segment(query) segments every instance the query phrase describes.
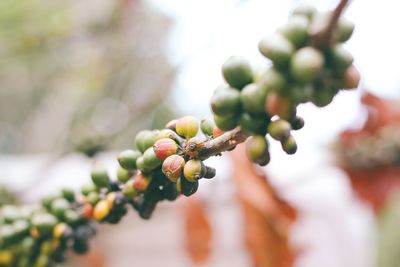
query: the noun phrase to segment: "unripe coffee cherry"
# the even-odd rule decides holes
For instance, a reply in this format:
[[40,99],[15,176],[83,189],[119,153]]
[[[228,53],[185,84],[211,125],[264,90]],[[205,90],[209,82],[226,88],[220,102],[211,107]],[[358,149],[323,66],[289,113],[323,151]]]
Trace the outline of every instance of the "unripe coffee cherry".
[[157,141],[164,138],[169,138],[173,140],[178,144],[182,142],[183,140],[175,131],[168,129],[161,129],[157,135],[156,140]]
[[314,7],[308,4],[305,4],[303,3],[292,10],[292,16],[297,15],[304,16],[310,19],[317,13],[317,9]]
[[107,200],[103,199],[104,200],[100,200],[95,206],[93,212],[93,218],[98,221],[100,221],[102,220],[109,215],[110,211],[109,202],[108,204]]
[[221,128],[215,127],[213,131],[213,138],[216,138],[220,136],[225,132],[220,129]]
[[224,131],[228,131],[234,129],[238,124],[238,115],[234,114],[234,115],[223,116],[219,116],[214,114],[214,120],[218,128]]
[[109,186],[110,180],[106,169],[101,166],[95,166],[91,173],[91,177],[93,182],[98,188],[107,187]]
[[291,127],[290,123],[284,120],[280,119],[273,121],[269,124],[267,129],[272,138],[279,141],[287,139],[289,137],[291,129]]
[[138,170],[143,171],[141,172],[146,172],[146,173],[150,171],[152,169],[150,169],[145,165],[144,161],[144,157],[142,156],[141,156],[137,159],[136,163]]
[[91,192],[97,192],[99,190],[95,185],[94,183],[90,182],[91,183],[84,184],[81,188],[81,193],[85,196],[89,194]]
[[238,89],[242,89],[246,85],[253,81],[253,73],[249,62],[245,59],[241,57],[236,56],[232,56],[223,64],[222,69],[222,73],[224,78],[229,85],[233,87]]
[[51,214],[47,213],[39,213],[41,214],[36,214],[32,217],[31,221],[32,227],[36,228],[40,237],[47,236],[51,234],[55,226],[58,222],[57,218]]
[[343,73],[353,62],[353,57],[350,52],[349,52],[341,45],[335,45],[335,46],[331,48],[328,54],[328,64],[332,67],[337,71],[341,73]]
[[303,16],[294,16],[289,19],[289,20],[284,26],[279,29],[279,32],[289,40],[294,46],[299,47],[303,46],[307,41],[309,36],[308,33],[308,28],[309,22],[308,18],[307,18]]
[[240,112],[241,105],[240,100],[240,92],[237,90],[224,85],[216,89],[211,99],[211,106],[213,113],[218,115],[221,116],[235,114],[239,112]]
[[269,92],[267,95],[265,105],[265,110],[270,117],[274,117],[272,116],[277,115],[281,118],[285,119],[289,117],[291,112],[292,104],[290,100],[286,97],[281,95],[276,92]]
[[135,189],[133,185],[134,181],[132,178],[131,180],[127,181],[123,186],[122,190],[122,194],[126,197],[131,198],[138,196],[138,192]]
[[153,147],[154,152],[157,158],[161,160],[163,160],[167,158],[169,156],[177,153],[178,149],[178,147],[177,143],[173,140],[169,138],[164,138],[157,141],[156,142]]
[[194,182],[198,180],[203,177],[206,171],[205,167],[202,161],[194,159],[187,161],[184,167],[183,173],[184,171],[184,176],[188,182]]
[[213,120],[207,118],[203,118],[205,119],[202,119],[200,125],[201,131],[202,131],[204,135],[208,136],[212,136],[213,134],[213,132],[216,126]]
[[312,47],[305,47],[298,50],[294,55],[291,61],[290,69],[291,73],[295,79],[301,82],[310,82],[314,81],[322,69],[324,65],[324,58],[321,52],[316,49]]
[[303,118],[296,116],[298,117],[296,117],[291,121],[291,125],[293,130],[298,130],[302,128],[303,128],[305,123]]
[[248,158],[253,162],[263,166],[269,163],[270,158],[269,153],[269,146],[267,141],[265,137],[261,135],[257,135],[250,137],[246,142],[246,153]]
[[143,174],[140,173],[134,177],[133,180],[133,185],[134,189],[138,192],[145,192],[150,184],[151,178],[143,175]]
[[[124,183],[129,180],[131,176],[129,171],[121,167],[120,166],[117,170],[117,178],[119,182]],[[136,161],[135,164],[136,166]]]
[[239,120],[239,123],[243,131],[248,134],[260,134],[265,135],[266,131],[267,125],[269,122],[268,118],[264,115],[259,116],[261,115],[255,116],[257,115],[251,115],[247,113],[242,113]]
[[91,204],[93,207],[100,199],[100,197],[98,193],[96,192],[90,192],[86,197],[86,199],[87,203]]
[[154,145],[156,137],[157,136],[159,132],[157,131],[156,131],[145,130],[141,131],[136,135],[135,140],[136,147],[143,153],[145,150]]
[[156,168],[162,164],[162,160],[159,159],[156,155],[152,146],[144,152],[143,157],[144,166],[150,170],[152,170]]
[[252,83],[244,87],[240,94],[240,100],[243,106],[243,109],[247,112],[253,114],[261,114],[265,113],[264,106],[265,108],[265,101],[267,92],[267,88],[265,87],[261,87],[256,84]]
[[344,42],[348,40],[351,36],[353,34],[354,28],[355,27],[354,23],[343,17],[340,17],[338,21],[337,28],[337,40],[340,42]]
[[271,60],[276,66],[281,67],[286,66],[289,62],[291,57],[294,52],[294,47],[282,34],[276,33],[265,37],[259,42],[258,46],[259,50],[263,55]]
[[118,161],[121,167],[128,170],[133,170],[137,168],[136,165],[136,161],[141,155],[142,154],[138,151],[134,150],[125,150],[120,153],[118,157]]
[[69,209],[70,208],[70,204],[66,199],[62,198],[58,198],[53,201],[51,205],[51,213],[57,217],[59,218],[63,218],[64,216],[65,211]]
[[183,169],[185,165],[185,161],[183,157],[175,154],[170,156],[165,159],[162,165],[162,171],[165,175],[170,181],[175,182],[180,178],[183,172]]
[[197,119],[192,116],[186,116],[179,119],[176,124],[176,131],[179,135],[184,137],[187,139],[196,136],[197,133],[199,129],[199,123]]
[[261,76],[258,82],[257,82],[260,86],[261,87],[265,87],[267,90],[280,91],[284,90],[287,86],[287,80],[283,73],[273,67],[271,67],[263,74]]
[[184,196],[188,196],[187,197],[192,195],[197,191],[199,186],[199,182],[198,181],[192,182],[190,182],[183,177],[182,177],[180,178],[179,178],[176,184],[177,188],[177,191],[184,195]]
[[60,191],[62,192],[62,196],[70,202],[73,202],[75,199],[75,193],[73,189],[69,188],[64,188]]
[[296,153],[297,149],[297,144],[293,136],[291,135],[285,140],[281,141],[282,149],[288,154],[292,154]]
[[313,104],[317,106],[318,107],[324,107],[331,103],[336,93],[335,91],[332,91],[327,88],[322,88],[322,90],[316,90],[311,100]]
[[358,87],[361,77],[359,71],[354,67],[356,66],[352,65],[345,71],[343,80],[344,78],[343,88],[346,89],[353,89]]

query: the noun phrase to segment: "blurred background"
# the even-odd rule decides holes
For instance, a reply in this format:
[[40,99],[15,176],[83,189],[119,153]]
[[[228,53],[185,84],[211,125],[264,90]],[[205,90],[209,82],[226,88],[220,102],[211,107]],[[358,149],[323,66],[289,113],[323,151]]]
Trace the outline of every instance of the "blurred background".
[[[332,8],[337,1],[251,0],[190,1],[176,0],[89,0],[85,1],[35,0],[21,1],[1,0],[0,8],[0,203],[35,202],[44,194],[65,186],[77,188],[89,179],[89,171],[94,161],[103,161],[111,169],[116,168],[115,157],[118,150],[132,147],[135,134],[141,129],[162,127],[169,120],[181,115],[210,116],[209,100],[214,89],[222,82],[220,66],[232,54],[250,58],[255,70],[262,69],[270,64],[257,51],[258,40],[285,22],[291,9],[301,2],[308,2],[323,10]],[[88,257],[73,257],[68,266],[179,266],[336,267],[400,267],[400,195],[395,194],[400,185],[400,77],[397,72],[400,55],[400,36],[395,34],[400,21],[398,14],[400,3],[388,0],[352,1],[345,15],[356,24],[356,30],[347,47],[355,57],[355,63],[362,74],[362,86],[356,91],[340,93],[328,107],[320,109],[310,104],[301,105],[298,113],[305,118],[306,127],[295,134],[299,149],[295,156],[284,155],[278,144],[272,144],[272,163],[260,171],[247,164],[240,151],[210,160],[209,164],[217,168],[217,178],[203,183],[196,197],[161,205],[150,221],[143,221],[133,212],[118,227],[102,226]],[[250,194],[240,189],[248,186],[260,194]],[[243,176],[251,182],[243,185]]]

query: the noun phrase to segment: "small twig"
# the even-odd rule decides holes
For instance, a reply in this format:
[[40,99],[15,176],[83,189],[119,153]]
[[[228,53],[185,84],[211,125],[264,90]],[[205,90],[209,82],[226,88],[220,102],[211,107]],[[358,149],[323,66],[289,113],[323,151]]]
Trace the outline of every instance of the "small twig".
[[230,131],[226,132],[217,138],[206,141],[200,145],[199,145],[197,150],[201,159],[206,159],[212,156],[214,156],[234,148],[237,145],[244,142],[248,136],[242,132],[241,128],[238,127]]
[[338,21],[345,8],[350,1],[351,0],[340,0],[340,1],[333,11],[332,12],[329,21],[326,26],[321,29],[313,34],[312,44],[317,47],[326,47],[330,45],[332,43],[334,35],[334,30],[336,29]]

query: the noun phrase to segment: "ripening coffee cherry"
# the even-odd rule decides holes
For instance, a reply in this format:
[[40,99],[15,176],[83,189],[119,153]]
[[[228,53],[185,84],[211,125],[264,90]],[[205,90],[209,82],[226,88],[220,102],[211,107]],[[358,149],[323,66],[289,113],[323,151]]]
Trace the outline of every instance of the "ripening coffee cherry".
[[344,80],[343,84],[343,88],[346,89],[353,89],[358,87],[361,77],[359,71],[354,67],[356,66],[352,65],[345,71],[343,80]]
[[66,199],[62,198],[58,198],[53,201],[51,205],[51,213],[57,217],[59,218],[63,218],[64,216],[65,211],[69,209],[70,208],[70,204]]
[[269,124],[267,129],[272,138],[279,141],[284,140],[288,138],[292,129],[290,123],[285,120],[281,119],[280,119],[273,121]]
[[297,144],[293,136],[291,135],[285,140],[281,141],[281,145],[283,150],[288,154],[295,154],[297,150]]
[[224,131],[217,127],[215,127],[213,131],[213,135],[212,133],[213,138],[216,138],[220,136],[224,133]]
[[240,112],[241,105],[240,102],[240,92],[237,90],[224,85],[216,89],[211,99],[211,106],[213,113],[222,116],[234,114]]
[[187,181],[192,182],[194,182],[198,180],[204,176],[206,171],[206,169],[202,161],[200,160],[193,159],[188,161],[185,163],[183,171],[185,177]]
[[89,202],[93,207],[100,199],[100,195],[96,192],[91,192],[86,196],[86,200],[88,204]]
[[321,71],[324,66],[324,57],[321,52],[316,49],[312,47],[305,47],[298,50],[294,55],[291,61],[290,69],[291,73],[296,80],[302,82],[313,82]]
[[62,223],[58,223],[53,230],[53,236],[55,239],[59,239],[67,232],[71,230],[71,229],[66,223],[60,222]]
[[31,220],[32,227],[34,227],[37,231],[40,237],[47,236],[49,236],[52,232],[55,226],[58,222],[57,218],[54,215],[47,213],[34,214]]
[[267,93],[267,88],[265,87],[261,87],[256,84],[252,83],[244,87],[242,91],[240,93],[240,100],[243,106],[243,109],[247,112],[253,114],[264,114],[265,112],[264,108],[265,106],[265,101]]
[[178,120],[176,124],[176,131],[179,135],[184,137],[187,139],[196,136],[199,129],[199,123],[197,119],[195,117],[191,116],[186,116],[179,119]]
[[353,57],[350,52],[349,52],[341,45],[334,45],[336,46],[332,47],[328,53],[328,64],[336,71],[341,73],[345,71],[353,62]]
[[138,196],[138,192],[135,189],[133,185],[133,179],[132,179],[128,181],[123,185],[122,192],[122,193],[125,197],[132,198]]
[[151,147],[154,145],[155,141],[156,138],[159,133],[158,131],[143,130],[138,133],[135,138],[135,142],[136,146],[142,153],[150,147]]
[[282,34],[276,33],[265,37],[259,42],[258,46],[259,50],[263,55],[271,60],[277,67],[281,67],[286,66],[289,62],[294,52],[294,47]]
[[100,200],[94,207],[93,214],[93,218],[98,221],[100,221],[102,220],[109,215],[110,211],[110,209],[109,204],[107,200],[103,199],[104,200]]
[[92,171],[91,173],[91,177],[94,184],[99,188],[108,187],[110,182],[110,179],[108,175],[107,171],[104,167],[100,166],[95,166]]
[[133,179],[133,185],[134,189],[138,192],[145,192],[147,189],[151,181],[151,178],[142,174],[143,173],[138,173]]
[[109,206],[110,210],[112,209],[117,198],[117,196],[115,192],[110,192],[106,195],[105,199],[107,202]]
[[258,82],[257,83],[261,86],[259,87],[264,87],[268,90],[279,91],[283,91],[287,86],[287,80],[284,74],[275,68],[271,66],[266,72],[262,74]]
[[178,179],[176,184],[177,188],[177,191],[184,195],[184,196],[188,196],[187,197],[192,195],[197,191],[199,186],[199,182],[198,181],[192,182],[190,182],[183,177],[182,177]]
[[313,16],[317,13],[317,9],[314,7],[308,4],[305,4],[303,3],[292,10],[292,16],[296,15],[303,16],[307,17],[309,19],[313,18]]
[[156,155],[152,146],[144,152],[143,157],[143,162],[146,169],[152,170],[156,168],[162,164],[162,160],[159,159]]
[[139,151],[135,150],[124,150],[126,151],[122,151],[118,156],[118,161],[121,167],[127,170],[133,170],[137,168],[136,165],[136,161],[141,155],[141,153]]
[[208,136],[212,136],[213,134],[213,132],[216,126],[213,120],[207,118],[203,118],[205,119],[202,119],[200,125],[201,131],[202,131],[204,135]]
[[305,45],[307,41],[309,36],[308,34],[308,30],[309,20],[304,16],[294,16],[289,19],[289,20],[284,26],[279,29],[279,32],[289,40],[294,46],[299,47]]
[[291,101],[285,96],[280,95],[276,92],[269,92],[267,95],[265,105],[265,110],[270,117],[272,117],[275,115],[285,119],[289,117],[291,113],[292,105]]
[[354,23],[343,17],[340,17],[338,21],[337,28],[337,40],[342,43],[347,41],[352,36],[354,29],[355,26]]
[[223,64],[222,69],[222,73],[224,78],[229,85],[233,87],[238,89],[242,89],[246,85],[253,82],[253,73],[249,62],[245,59],[241,57],[236,56],[232,56]]
[[268,142],[264,136],[260,135],[256,135],[251,137],[246,141],[246,153],[249,160],[262,166],[264,166],[268,164],[270,160],[269,151],[269,147]]
[[[130,179],[131,175],[129,171],[121,167],[120,166],[117,170],[117,179],[120,183],[124,183]],[[136,161],[135,164],[136,166]]]
[[178,147],[177,143],[173,140],[169,138],[162,138],[164,139],[160,139],[154,144],[153,149],[155,154],[158,159],[163,160],[167,158],[169,156],[177,153],[178,149]]
[[235,115],[219,116],[214,114],[214,120],[218,128],[224,131],[228,131],[234,129],[238,124],[238,115],[234,114]]
[[89,219],[93,218],[93,213],[94,209],[92,205],[88,203],[86,203],[82,206],[82,210],[81,213],[83,216],[85,218],[89,220]]
[[165,175],[170,181],[175,182],[180,178],[183,172],[183,169],[185,165],[185,161],[183,157],[175,154],[170,156],[165,159],[162,165],[162,171]]
[[267,124],[269,123],[269,118],[264,115],[251,115],[247,113],[242,113],[239,120],[239,124],[244,132],[250,134],[260,134],[265,135],[266,133]]

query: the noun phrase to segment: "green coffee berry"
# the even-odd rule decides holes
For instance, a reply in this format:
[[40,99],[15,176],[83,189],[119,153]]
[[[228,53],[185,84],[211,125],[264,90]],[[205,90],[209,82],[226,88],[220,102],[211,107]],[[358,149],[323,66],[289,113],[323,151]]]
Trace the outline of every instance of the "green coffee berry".
[[51,205],[51,213],[57,217],[59,218],[63,218],[64,216],[65,211],[69,209],[70,208],[70,204],[66,199],[62,198],[54,199]]
[[133,179],[132,179],[128,181],[123,185],[122,192],[125,197],[132,198],[138,196],[138,192],[135,189],[133,185]]
[[243,106],[243,109],[247,112],[253,114],[264,114],[265,112],[265,102],[267,91],[266,87],[261,87],[256,84],[250,84],[246,86],[245,86],[241,92],[240,95],[240,100]]
[[240,93],[239,91],[229,87],[225,86],[220,86],[214,93],[211,100],[211,106],[213,113],[222,116],[234,114],[240,112],[241,105],[240,102]]
[[107,187],[109,186],[110,180],[106,169],[100,166],[95,166],[91,173],[91,177],[93,182],[98,188]]
[[292,154],[296,153],[297,149],[297,145],[295,140],[293,136],[291,134],[288,138],[282,141],[281,140],[282,149],[288,154]]
[[333,91],[328,89],[329,88],[322,88],[324,89],[320,90],[315,91],[315,92],[312,99],[311,100],[314,105],[318,107],[324,107],[331,103],[336,93],[336,92]]
[[80,215],[75,210],[69,209],[65,211],[64,215],[64,219],[67,224],[72,226],[76,226],[81,220],[82,219]]
[[142,130],[144,131],[141,131],[136,135],[135,142],[137,148],[143,153],[145,150],[154,145],[155,141],[156,138],[159,133],[158,131]]
[[75,200],[75,194],[74,190],[73,190],[69,188],[64,188],[60,191],[62,192],[62,196],[70,202],[76,201]]
[[303,128],[305,123],[303,118],[296,116],[298,117],[296,117],[291,121],[291,125],[293,130],[298,130],[302,128]]
[[317,13],[317,9],[314,7],[308,4],[305,4],[303,3],[292,10],[292,16],[294,15],[298,15],[307,17],[309,19],[313,18],[313,16]]
[[340,72],[344,72],[353,62],[353,57],[350,52],[349,52],[341,45],[335,45],[335,46],[331,48],[328,54],[328,64],[333,67],[336,71]]
[[284,74],[275,68],[271,67],[261,76],[259,81],[257,82],[261,87],[265,87],[268,90],[283,91],[287,86],[287,80]]
[[226,131],[234,129],[238,124],[238,117],[237,115],[219,116],[214,114],[214,120],[218,128],[224,131]]
[[309,21],[306,17],[302,16],[293,16],[284,26],[279,29],[279,32],[289,40],[294,46],[299,47],[305,45],[307,41],[309,36],[308,33],[308,29]]
[[253,162],[263,166],[269,163],[270,158],[269,153],[269,147],[268,142],[264,136],[260,135],[256,135],[251,137],[246,141],[246,153],[248,158]]
[[343,17],[340,17],[338,21],[337,28],[337,40],[342,43],[347,41],[351,36],[353,34],[354,28],[355,28],[354,23]]
[[157,134],[156,141],[157,141],[164,138],[169,138],[173,140],[179,144],[184,140],[174,131],[169,129],[163,129]]
[[265,135],[268,122],[269,122],[268,118],[264,115],[251,115],[247,113],[242,113],[239,120],[239,124],[244,132],[250,134],[260,134]]
[[98,190],[99,189],[95,186],[96,185],[92,183],[88,183],[84,185],[81,188],[81,193],[85,196],[86,196],[91,192],[97,192]]
[[277,67],[281,67],[285,66],[289,63],[290,59],[294,52],[294,47],[282,34],[275,33],[275,34],[265,37],[260,41],[258,46],[259,50],[263,55],[271,60]]
[[159,159],[156,155],[152,146],[144,152],[143,157],[143,162],[146,169],[152,170],[156,168],[162,164],[162,160]]
[[[120,183],[124,183],[130,179],[131,175],[129,171],[121,167],[120,166],[117,170],[117,179]],[[135,161],[135,165],[136,167],[136,163]]]
[[86,197],[86,201],[93,206],[100,200],[100,195],[96,192],[90,192]]
[[294,55],[291,61],[290,69],[291,73],[295,79],[301,82],[311,82],[315,80],[317,76],[321,71],[324,65],[324,58],[321,52],[316,49],[312,47],[306,47],[298,50]]
[[40,236],[47,236],[51,234],[54,228],[58,221],[56,217],[54,215],[47,213],[40,213],[34,215],[31,220],[32,226],[36,228]]
[[137,168],[136,163],[137,157],[138,159],[141,155],[142,154],[138,151],[134,150],[124,150],[126,151],[122,151],[118,156],[118,161],[121,167],[127,170],[133,170]]
[[202,132],[207,136],[212,136],[213,134],[214,129],[216,126],[213,120],[206,118],[205,118],[201,120],[200,127]]
[[186,116],[179,119],[176,124],[176,131],[179,135],[184,137],[187,139],[196,136],[197,133],[199,129],[199,123],[197,119],[192,116]]
[[251,67],[249,62],[245,59],[241,57],[236,56],[232,56],[223,64],[222,69],[222,73],[224,78],[229,85],[233,87],[238,89],[242,89],[246,85],[253,82],[253,75]]
[[290,123],[285,120],[281,119],[280,119],[273,121],[269,124],[267,129],[272,138],[279,141],[284,140],[290,135],[291,127]]

